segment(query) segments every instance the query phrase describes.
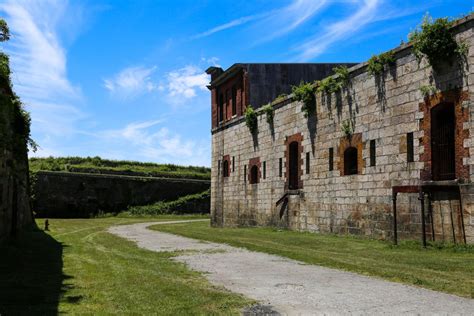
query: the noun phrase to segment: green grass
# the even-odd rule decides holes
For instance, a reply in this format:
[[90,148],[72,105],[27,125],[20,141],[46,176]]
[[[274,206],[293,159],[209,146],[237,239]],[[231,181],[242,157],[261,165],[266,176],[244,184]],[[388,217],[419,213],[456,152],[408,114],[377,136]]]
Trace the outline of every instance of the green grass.
[[116,174],[142,176],[166,177],[177,178],[187,178],[207,180],[210,179],[211,168],[195,166],[182,166],[171,164],[162,164],[131,161],[110,160],[97,157],[54,157],[42,158],[34,157],[29,159],[29,167],[31,172],[37,172],[41,170],[48,171],[54,171],[77,172],[85,173]]
[[[196,218],[204,218],[196,216],[192,217],[161,216],[141,218],[119,218],[115,217],[92,219],[50,220],[50,231],[46,233],[40,230],[34,230],[23,233],[12,245],[0,245],[0,315],[28,314],[53,315],[60,313],[83,314],[136,314],[187,315],[220,314],[238,314],[242,307],[252,304],[250,300],[210,285],[201,274],[188,270],[184,265],[170,260],[176,253],[157,253],[137,248],[134,243],[107,233],[106,229],[113,225],[149,221]],[[43,227],[43,220],[39,220],[38,225]]]
[[441,247],[437,244],[424,249],[420,246],[420,242],[410,241],[402,242],[400,246],[393,246],[388,242],[368,239],[360,237],[342,236],[307,233],[267,228],[212,228],[206,223],[187,223],[152,227],[152,229],[198,239],[222,243],[286,257],[307,263],[355,272],[360,274],[379,277],[387,280],[409,284],[466,297],[474,297],[473,287],[474,277],[474,246],[447,246]]

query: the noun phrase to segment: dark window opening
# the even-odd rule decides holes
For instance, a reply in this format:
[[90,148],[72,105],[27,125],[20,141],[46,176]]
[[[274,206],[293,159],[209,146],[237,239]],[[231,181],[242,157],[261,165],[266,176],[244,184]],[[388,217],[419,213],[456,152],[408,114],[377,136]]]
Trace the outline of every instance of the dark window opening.
[[413,133],[411,132],[409,133],[407,133],[407,161],[409,162],[413,162],[414,160],[414,152],[413,137]]
[[246,179],[247,175],[247,167],[248,166],[244,165],[244,174],[243,172],[244,178],[244,183],[248,182],[247,181],[247,177]]
[[299,168],[300,162],[299,147],[299,143],[297,142],[292,142],[289,146],[289,188],[290,190],[294,190],[299,188]]
[[329,171],[333,171],[334,167],[334,150],[333,148],[329,148]]
[[253,165],[250,170],[250,184],[254,184],[258,183],[258,167],[257,165]]
[[376,164],[376,144],[375,140],[370,140],[370,166],[375,166]]
[[283,159],[281,158],[279,158],[279,177],[282,177],[282,174],[283,170],[282,172],[283,166]]
[[218,173],[217,171],[219,177],[220,174],[221,164],[221,163],[220,159],[219,161],[218,159]]
[[223,94],[220,94],[219,99],[218,108],[219,106],[219,111],[218,118],[219,122],[222,122],[224,119],[224,98]]
[[350,147],[345,150],[344,155],[344,174],[347,175],[353,175],[358,173],[358,156],[357,149],[354,147]]
[[310,172],[310,154],[308,151],[306,154],[306,174],[309,174]]
[[232,159],[232,172],[235,172],[235,156],[233,156]]
[[237,91],[236,86],[233,86],[232,89],[232,114],[233,116],[237,114],[237,103],[236,105],[237,99]]
[[444,103],[439,105],[438,105],[431,110],[431,150],[432,172],[433,180],[450,180],[455,179],[455,127],[456,125],[455,120],[454,105],[449,103]]
[[263,164],[263,179],[266,179],[266,161],[264,161]]
[[229,177],[229,164],[228,160],[224,160],[223,163],[223,177]]

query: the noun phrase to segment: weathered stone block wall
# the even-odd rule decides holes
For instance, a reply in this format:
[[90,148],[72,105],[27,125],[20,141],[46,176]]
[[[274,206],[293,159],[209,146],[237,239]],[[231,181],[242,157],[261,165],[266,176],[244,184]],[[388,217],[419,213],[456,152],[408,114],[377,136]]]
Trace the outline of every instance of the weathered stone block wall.
[[10,98],[10,93],[4,90],[0,89],[0,191],[0,241],[10,236],[13,236],[22,228],[32,223],[32,216],[30,206],[29,193],[28,164],[26,140],[20,138],[15,131],[15,110]]
[[[457,39],[465,41],[469,49],[464,67],[446,64],[434,73],[426,60],[418,62],[407,44],[395,49],[396,62],[384,75],[375,78],[367,73],[366,62],[351,68],[351,85],[339,93],[328,95],[317,94],[316,116],[305,118],[301,110],[302,104],[289,99],[274,105],[275,113],[273,126],[267,123],[265,115],[258,115],[258,133],[252,136],[243,118],[236,118],[221,127],[213,129],[212,148],[211,212],[213,225],[282,225],[294,229],[327,232],[363,234],[386,238],[393,235],[392,186],[417,186],[430,179],[425,172],[430,169],[429,136],[426,127],[428,109],[436,103],[450,101],[454,103],[456,116],[456,176],[459,182],[466,182],[462,189],[463,218],[460,211],[459,201],[448,194],[435,194],[433,204],[433,223],[436,237],[451,241],[453,230],[456,240],[461,240],[461,226],[463,221],[468,242],[474,242],[474,191],[470,184],[474,179],[474,43],[473,18],[471,15],[455,28]],[[398,230],[401,237],[415,237],[421,234],[421,209],[417,194],[398,194]],[[301,134],[300,175],[301,189],[289,196],[289,200],[277,206],[276,202],[287,192],[288,179],[286,171],[288,138]],[[347,138],[339,126],[346,120],[353,121],[355,138],[349,140],[359,153],[358,174],[344,175],[341,146],[347,146]],[[248,184],[249,162],[257,158],[266,165],[266,178],[261,177],[258,184]],[[222,177],[221,161],[226,154],[235,160],[235,170],[227,177]],[[441,92],[426,99],[418,89],[424,85],[434,85]],[[413,133],[414,162],[407,161],[407,133]],[[370,166],[370,140],[376,140],[376,165]],[[330,147],[334,152],[334,170],[330,171],[328,161]],[[309,153],[310,162],[309,173],[305,171],[306,153]],[[427,215],[427,233],[431,234],[431,218]],[[284,166],[280,172],[280,160]]]
[[186,195],[198,193],[208,190],[211,182],[204,180],[141,177],[109,175],[84,174],[61,172],[50,172],[42,171],[37,173],[37,178],[35,186],[35,199],[33,208],[39,217],[54,217],[65,218],[88,217],[96,215],[100,212],[116,212],[123,211],[129,206],[150,204],[159,201],[170,201]]

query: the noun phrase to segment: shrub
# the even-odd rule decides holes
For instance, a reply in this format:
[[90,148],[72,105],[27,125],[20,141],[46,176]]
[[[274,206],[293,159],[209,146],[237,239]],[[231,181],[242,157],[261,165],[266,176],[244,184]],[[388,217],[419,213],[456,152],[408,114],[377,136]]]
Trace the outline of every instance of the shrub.
[[273,106],[269,103],[263,107],[263,110],[266,115],[266,119],[267,123],[271,125],[273,124],[274,112]]
[[393,64],[395,62],[395,58],[393,52],[389,51],[390,52],[383,53],[379,55],[375,55],[373,56],[369,59],[367,68],[369,73],[370,74],[374,76],[382,74],[385,70],[385,66]]
[[427,97],[435,93],[436,93],[437,90],[436,87],[429,85],[424,85],[419,88],[419,90],[423,96],[423,97]]
[[441,18],[434,20],[429,15],[425,15],[420,26],[416,30],[409,34],[409,40],[413,46],[412,50],[414,54],[419,60],[423,57],[427,58],[429,63],[432,67],[436,67],[441,62],[447,60],[451,60],[463,49],[457,43],[451,30],[453,22],[446,18]]
[[302,81],[299,86],[293,86],[292,91],[295,100],[303,102],[302,110],[305,114],[305,118],[311,115],[315,112],[316,103],[315,90],[312,83],[305,83]]
[[256,133],[258,121],[257,120],[257,114],[256,112],[251,105],[249,105],[246,110],[245,113],[245,118],[246,124],[252,134]]
[[345,119],[341,124],[341,129],[345,135],[346,136],[350,136],[354,133],[354,129],[352,121],[349,119]]

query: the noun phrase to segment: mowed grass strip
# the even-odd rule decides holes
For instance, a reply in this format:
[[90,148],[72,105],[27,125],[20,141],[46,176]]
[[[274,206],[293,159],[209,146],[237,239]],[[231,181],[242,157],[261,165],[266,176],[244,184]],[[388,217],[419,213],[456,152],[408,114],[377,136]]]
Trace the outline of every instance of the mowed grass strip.
[[207,222],[190,223],[159,226],[152,226],[151,229],[203,240],[227,244],[248,249],[282,256],[308,263],[354,272],[365,275],[380,277],[387,280],[409,284],[466,297],[473,298],[474,266],[474,247],[470,246],[436,247],[432,246],[427,249],[423,249],[418,241],[410,241],[402,242],[400,246],[394,246],[389,242],[370,239],[354,236],[343,236],[290,231],[271,228],[211,228]]
[[[240,310],[253,302],[246,298],[213,286],[200,274],[189,270],[186,266],[171,259],[175,252],[159,253],[138,248],[134,243],[108,233],[107,228],[113,225],[128,224],[136,222],[199,218],[205,217],[169,216],[160,217],[131,218],[69,219],[68,220],[50,219],[50,232],[35,230],[26,232],[11,245],[1,245],[2,260],[0,260],[0,315],[30,314],[53,315],[60,313],[83,314],[137,314],[183,315],[224,314],[239,314]],[[39,227],[43,225],[43,220],[38,220]]]

